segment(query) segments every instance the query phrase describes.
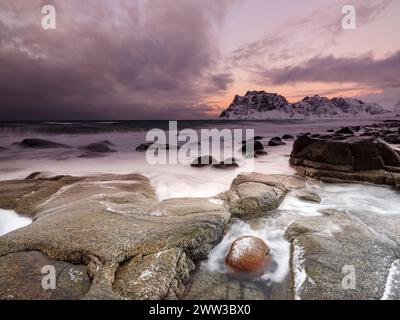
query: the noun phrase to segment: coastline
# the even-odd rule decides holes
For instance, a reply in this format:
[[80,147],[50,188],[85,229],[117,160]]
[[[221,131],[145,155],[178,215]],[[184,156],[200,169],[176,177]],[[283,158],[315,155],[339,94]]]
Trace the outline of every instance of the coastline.
[[[299,186],[294,187],[289,183],[279,187],[285,193],[272,208],[262,209],[263,215],[247,218],[232,217],[232,202],[226,195],[234,192],[232,181],[240,174],[242,167],[232,171],[218,171],[212,168],[196,169],[187,167],[188,181],[193,181],[192,175],[198,176],[200,171],[207,180],[218,175],[223,176],[218,188],[201,184],[200,176],[195,182],[193,188],[182,192],[179,188],[187,188],[180,176],[176,181],[177,192],[171,192],[168,178],[161,181],[156,178],[108,172],[69,177],[62,172],[49,173],[27,179],[2,181],[0,195],[4,208],[4,190],[10,190],[15,196],[15,185],[23,186],[20,196],[27,199],[26,205],[19,203],[18,213],[30,214],[34,219],[33,224],[0,237],[0,259],[8,261],[9,268],[33,259],[33,263],[48,259],[66,264],[88,274],[88,278],[84,277],[80,292],[76,292],[70,298],[90,298],[171,299],[290,299],[294,297],[310,299],[350,298],[349,291],[327,289],[343,275],[335,258],[357,264],[357,256],[368,253],[367,258],[378,272],[370,279],[368,270],[362,270],[362,278],[381,288],[387,287],[387,276],[396,257],[397,229],[390,224],[398,220],[396,212],[397,191],[387,187],[358,184],[328,184],[308,178]],[[227,273],[223,261],[227,248],[233,239],[243,234],[257,235],[271,245],[274,261],[271,267],[258,279],[234,279]],[[270,154],[258,160],[254,172],[261,168],[260,176],[249,176],[250,182],[266,188],[263,193],[276,186],[269,181],[277,178],[282,182],[298,176],[290,166],[288,156],[292,147],[292,141],[283,146],[266,148]],[[301,282],[291,266],[298,246],[302,247],[306,277]],[[351,297],[379,299],[385,293],[362,286]],[[299,191],[317,193],[321,198],[321,204],[312,204],[299,200],[296,195]],[[323,274],[324,263],[312,272],[321,259],[329,262],[329,268],[338,268],[336,273]],[[211,295],[206,283],[218,286],[220,290]],[[56,299],[66,295],[65,289],[51,297]],[[322,248],[311,244],[325,240],[327,245]],[[392,198],[391,208],[379,199]],[[56,225],[61,230],[70,230],[63,234],[51,229]],[[153,281],[160,281],[164,284],[157,291]],[[111,155],[95,160],[109,162]],[[340,251],[343,244],[349,248],[348,252]],[[191,192],[206,187],[208,192]],[[131,285],[138,282],[140,286],[133,290]],[[189,222],[192,226],[190,231],[184,228]],[[314,262],[315,250],[320,257]],[[78,159],[78,163],[94,160]],[[144,261],[137,260],[139,256],[146,257]],[[360,247],[361,242],[372,244]],[[7,209],[18,209],[11,204]],[[116,233],[118,238],[108,238]],[[37,258],[30,258],[33,251]],[[65,160],[57,160],[64,166]],[[27,196],[33,192],[38,196]],[[158,178],[165,176],[161,171]],[[169,177],[177,174],[174,170]],[[378,251],[369,252],[373,247]],[[105,281],[109,284],[97,285]],[[158,270],[159,262],[163,267]]]

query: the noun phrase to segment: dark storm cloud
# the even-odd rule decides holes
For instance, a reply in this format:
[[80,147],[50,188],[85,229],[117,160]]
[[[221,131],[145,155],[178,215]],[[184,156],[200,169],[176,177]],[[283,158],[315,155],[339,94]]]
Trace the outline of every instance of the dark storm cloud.
[[57,8],[57,30],[45,31],[40,27],[42,1],[3,0],[0,4],[0,92],[1,101],[0,119],[74,119],[87,118],[91,119],[154,118],[189,118],[205,116],[211,107],[203,103],[205,95],[226,90],[232,79],[229,74],[215,72],[219,59],[219,53],[215,44],[213,32],[223,17],[232,0],[210,0],[200,1],[163,0],[131,1],[126,0],[102,1],[47,1]]
[[212,76],[211,75],[210,82],[212,86],[213,84],[214,88],[216,88],[222,90],[227,90],[229,85],[233,83],[233,79],[231,74],[217,74]]
[[310,82],[317,81],[326,82],[355,83],[362,84],[373,87],[400,87],[400,51],[382,59],[375,59],[370,55],[353,58],[337,58],[333,56],[319,57],[315,57],[301,64],[296,66],[277,69],[265,69],[259,72],[261,81],[279,85],[284,84],[291,84],[299,82]]

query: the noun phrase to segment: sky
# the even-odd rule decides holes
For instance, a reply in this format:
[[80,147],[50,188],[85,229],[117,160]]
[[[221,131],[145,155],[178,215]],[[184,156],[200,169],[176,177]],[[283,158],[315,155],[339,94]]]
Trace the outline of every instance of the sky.
[[[204,119],[217,117],[231,102],[235,95],[243,95],[249,90],[262,90],[282,94],[292,103],[310,95],[356,97],[369,102],[376,102],[389,109],[400,101],[400,1],[396,0],[201,0],[0,0],[0,121],[25,120],[79,120]],[[56,30],[44,30],[41,23],[44,16],[41,11],[44,5],[53,5],[56,10]],[[346,4],[356,8],[356,30],[342,29],[342,8]]]

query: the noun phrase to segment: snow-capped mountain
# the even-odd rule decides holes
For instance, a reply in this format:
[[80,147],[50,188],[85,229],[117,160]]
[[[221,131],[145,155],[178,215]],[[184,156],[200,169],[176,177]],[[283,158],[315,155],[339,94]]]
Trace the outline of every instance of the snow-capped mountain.
[[275,93],[268,93],[264,91],[248,91],[244,97],[236,96],[231,105],[219,116],[224,119],[296,119],[319,118],[348,118],[369,117],[386,113],[387,111],[377,103],[366,103],[360,100],[352,98],[336,98],[330,99],[316,95],[312,97],[306,97],[301,101],[294,103],[289,103],[286,98]]

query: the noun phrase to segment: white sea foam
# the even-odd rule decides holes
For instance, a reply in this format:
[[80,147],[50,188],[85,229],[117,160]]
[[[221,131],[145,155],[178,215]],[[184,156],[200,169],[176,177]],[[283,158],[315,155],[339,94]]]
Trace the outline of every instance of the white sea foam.
[[295,300],[301,300],[301,290],[303,285],[307,278],[307,274],[304,265],[304,251],[296,239],[293,244],[294,248],[293,250],[292,267],[294,275],[294,296]]
[[22,228],[32,223],[32,219],[18,215],[15,211],[7,210],[0,209],[0,236],[2,236],[17,229]]
[[306,189],[319,195],[323,201],[319,204],[299,200],[294,193],[290,193],[281,204],[280,209],[290,211],[300,215],[307,216],[320,215],[322,210],[331,209],[335,209],[361,215],[367,213],[378,215],[400,215],[400,197],[398,192],[390,187],[369,185],[353,184],[333,184],[316,183],[308,185]]
[[[152,165],[147,163],[145,153],[136,152],[135,148],[145,141],[146,132],[138,130],[133,132],[109,132],[97,134],[55,135],[49,135],[34,133],[0,133],[0,146],[9,146],[13,143],[28,138],[37,138],[49,140],[73,147],[72,149],[23,149],[15,147],[10,147],[10,151],[1,155],[0,164],[0,180],[22,179],[33,172],[46,171],[50,175],[66,175],[83,176],[102,173],[117,174],[139,173],[149,177],[158,195],[161,200],[180,197],[212,197],[228,189],[233,179],[240,173],[255,171],[265,173],[274,173],[291,174],[295,171],[289,166],[288,159],[292,142],[285,146],[273,147],[265,147],[268,152],[268,156],[256,158],[254,165],[252,160],[239,161],[240,167],[234,170],[221,170],[210,168],[199,169],[190,167],[190,158],[186,164],[172,165]],[[294,125],[287,129],[275,124],[262,125],[256,123],[244,125],[244,127],[256,127],[256,133],[265,137],[264,144],[266,144],[269,138],[286,133],[295,135],[301,131],[301,126]],[[100,158],[85,158],[79,157],[83,151],[77,148],[85,145],[104,140],[108,140],[114,144],[111,148],[117,151]]]
[[216,199],[212,198],[208,200],[210,203],[218,205],[222,205],[224,204],[223,200],[219,199]]
[[382,300],[391,300],[398,299],[398,298],[400,294],[400,260],[397,260],[392,263],[387,279],[383,296],[382,295]]

